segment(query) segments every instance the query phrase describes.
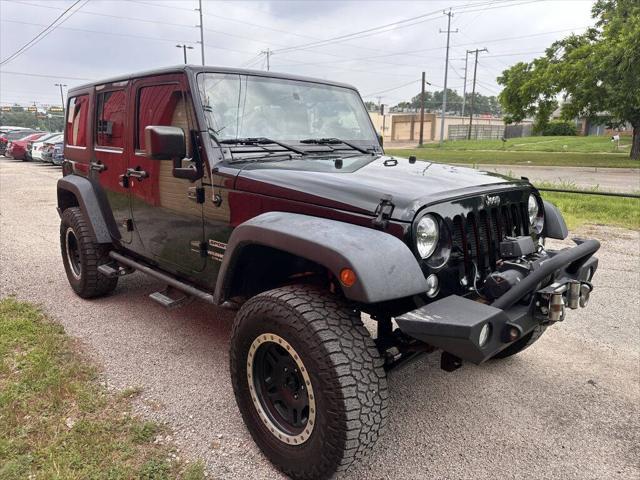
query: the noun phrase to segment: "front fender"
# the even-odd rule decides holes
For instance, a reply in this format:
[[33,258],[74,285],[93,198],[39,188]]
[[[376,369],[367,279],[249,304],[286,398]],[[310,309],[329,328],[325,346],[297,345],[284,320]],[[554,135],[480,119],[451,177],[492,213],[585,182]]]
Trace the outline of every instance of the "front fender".
[[409,248],[400,239],[381,231],[328,219],[285,212],[269,212],[260,215],[236,227],[231,235],[220,271],[214,297],[217,302],[224,301],[233,279],[234,267],[240,256],[243,248],[249,245],[261,245],[278,249],[309,260],[325,267],[338,278],[342,269],[349,268],[356,272],[357,282],[351,287],[342,286],[345,296],[350,300],[368,304],[415,295],[427,290],[426,281],[415,257]]

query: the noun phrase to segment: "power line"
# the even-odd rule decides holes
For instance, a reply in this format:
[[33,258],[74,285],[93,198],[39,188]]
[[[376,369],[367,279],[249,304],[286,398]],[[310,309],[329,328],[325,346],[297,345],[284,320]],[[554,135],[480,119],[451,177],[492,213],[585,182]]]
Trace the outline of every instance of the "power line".
[[68,19],[88,2],[88,0],[76,0],[73,4],[66,9],[52,22],[43,30],[33,38],[8,57],[1,61],[0,65],[4,65],[19,56],[24,52],[43,39],[53,31],[55,30],[58,25],[57,24],[65,15],[83,1],[84,3],[74,11],[60,23],[62,23]]
[[39,74],[31,72],[20,72],[12,71],[0,70],[0,74],[5,75],[3,74],[26,76],[33,77],[52,78],[56,79],[75,80],[88,81],[92,81],[95,79],[91,78],[77,77],[58,75],[53,75]]
[[364,95],[363,96],[367,97],[371,97],[375,96],[379,94],[386,93],[392,91],[397,90],[404,87],[415,84],[420,82],[420,80],[413,80],[413,81],[405,83],[404,84],[389,88],[384,90],[378,91]]
[[[184,39],[172,38],[164,38],[130,34],[122,33],[101,31],[95,30],[70,27],[59,27],[56,29],[60,30],[73,31],[85,33],[92,33],[113,36],[125,37],[173,43],[184,41]],[[2,19],[1,22],[11,23],[24,25],[37,26],[44,26],[46,25],[36,23],[7,19]],[[251,52],[236,50],[230,50],[232,51],[242,53],[249,53]],[[192,44],[196,42],[188,42]]]
[[[276,50],[275,53],[279,53],[303,49],[316,46],[325,46],[330,44],[342,42],[342,41],[357,38],[361,38],[375,34],[385,33],[401,25],[410,26],[416,25],[423,22],[438,19],[436,18],[428,18],[438,14],[442,10],[438,9],[427,13],[401,20],[355,32],[334,37],[320,41],[285,48],[280,50]],[[472,8],[484,5],[494,4],[500,1],[501,5],[497,5],[492,8],[503,8],[514,5],[519,5],[523,3],[530,3],[543,0],[528,0],[524,2],[513,4],[513,0],[492,0],[487,2],[478,2],[464,5],[457,7],[451,7],[457,11],[466,11],[465,8]],[[477,10],[468,10],[472,12]]]

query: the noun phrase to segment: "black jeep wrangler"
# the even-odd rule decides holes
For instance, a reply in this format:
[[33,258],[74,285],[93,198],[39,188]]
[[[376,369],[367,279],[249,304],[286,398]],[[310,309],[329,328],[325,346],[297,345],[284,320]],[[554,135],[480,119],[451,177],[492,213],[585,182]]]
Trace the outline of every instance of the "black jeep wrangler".
[[[530,183],[465,168],[386,156],[357,90],[351,86],[273,73],[220,68],[184,66],[106,80],[70,90],[67,108],[63,172],[57,186],[61,250],[68,279],[76,294],[87,299],[113,292],[120,277],[137,270],[161,280],[168,288],[149,296],[167,308],[176,307],[193,297],[217,306],[238,309],[230,349],[230,370],[237,403],[249,431],[268,459],[293,478],[324,478],[348,467],[373,447],[388,418],[386,372],[421,354],[440,350],[442,369],[453,370],[466,360],[476,364],[517,354],[535,342],[548,326],[565,319],[565,310],[587,305],[597,264],[598,241],[575,239],[577,246],[559,251],[545,250],[545,238],[566,239],[568,232],[561,215]],[[373,338],[360,318],[366,313],[378,324]]]

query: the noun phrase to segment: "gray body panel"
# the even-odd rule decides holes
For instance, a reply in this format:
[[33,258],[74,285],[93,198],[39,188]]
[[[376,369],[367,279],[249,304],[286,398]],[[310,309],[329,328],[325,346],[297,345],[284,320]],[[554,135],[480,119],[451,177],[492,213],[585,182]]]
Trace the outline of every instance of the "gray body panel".
[[104,244],[113,243],[113,240],[119,238],[119,233],[116,226],[107,204],[105,205],[106,200],[100,200],[98,193],[99,189],[95,187],[89,179],[78,175],[68,175],[58,180],[57,185],[57,189],[58,209],[63,210],[69,206],[65,204],[65,192],[71,193],[76,199],[79,206],[88,222],[91,229],[98,243]]
[[374,303],[406,297],[424,292],[427,288],[426,281],[415,256],[401,240],[381,231],[332,220],[291,213],[269,212],[258,216],[236,227],[231,236],[220,272],[214,297],[218,303],[225,300],[225,291],[231,284],[233,274],[243,274],[233,270],[244,246],[255,244],[275,248],[305,258],[325,267],[338,277],[342,268],[350,268],[356,273],[358,280],[352,287],[343,287],[344,295],[351,300],[363,303]]

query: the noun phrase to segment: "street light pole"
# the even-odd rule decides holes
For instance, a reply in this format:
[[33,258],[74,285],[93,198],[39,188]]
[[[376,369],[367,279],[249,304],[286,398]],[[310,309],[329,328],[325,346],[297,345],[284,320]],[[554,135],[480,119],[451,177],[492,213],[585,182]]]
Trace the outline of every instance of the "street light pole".
[[449,8],[449,12],[444,12],[444,14],[448,16],[448,21],[447,30],[445,31],[440,30],[440,33],[447,33],[446,53],[444,81],[443,100],[441,118],[440,137],[439,142],[441,146],[445,138],[444,137],[445,117],[446,113],[447,103],[447,91],[448,69],[449,56],[450,38],[450,33],[458,33],[458,28],[454,31],[450,30],[451,22],[451,18],[453,14]]
[[177,44],[176,47],[178,48],[182,48],[183,50],[184,59],[184,63],[187,64],[187,49],[193,49],[193,47],[192,46]]
[[63,116],[65,113],[65,109],[66,111],[64,98],[63,91],[63,87],[67,87],[67,85],[65,84],[57,83],[53,85],[60,87],[59,88],[60,90],[61,99],[61,103],[63,110]]
[[477,49],[469,53],[475,53],[475,59],[473,79],[473,84],[472,88],[471,101],[470,118],[468,131],[467,138],[469,140],[471,139],[472,125],[474,112],[475,96],[476,81],[478,58],[478,54],[481,52],[489,52],[486,48],[482,49]]
[[[468,50],[466,51],[465,62],[465,70],[464,79],[463,94],[462,111],[461,116],[464,117],[466,102],[466,91],[467,83],[468,61],[468,54],[471,52]],[[464,119],[463,117],[463,121],[464,123]]]
[[202,64],[204,67],[205,63],[205,55],[204,36],[204,32],[203,21],[202,0],[199,0],[199,8],[197,9],[199,13],[199,18],[200,22],[198,26],[200,30],[200,36],[201,56]]

